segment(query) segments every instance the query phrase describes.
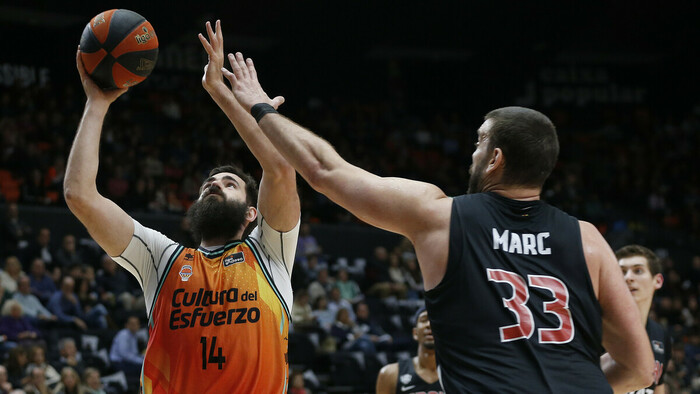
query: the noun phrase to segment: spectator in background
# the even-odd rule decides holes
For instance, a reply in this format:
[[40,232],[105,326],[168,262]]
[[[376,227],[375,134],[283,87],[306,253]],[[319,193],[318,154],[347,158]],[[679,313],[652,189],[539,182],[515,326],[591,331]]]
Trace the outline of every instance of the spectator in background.
[[354,309],[351,303],[347,300],[342,298],[340,294],[338,287],[333,286],[329,294],[328,304],[328,308],[336,314],[341,309],[347,309],[349,314],[350,320],[355,321],[355,316]]
[[60,381],[60,375],[55,368],[46,362],[45,349],[43,346],[35,345],[28,350],[29,356],[29,363],[27,366],[27,374],[29,375],[32,368],[38,368],[42,370],[47,385],[52,386]]
[[17,301],[22,307],[24,314],[30,318],[31,318],[32,322],[49,321],[55,321],[57,317],[44,307],[44,306],[36,296],[31,293],[30,278],[24,275],[19,278],[17,292],[13,295],[13,299]]
[[374,252],[374,258],[369,259],[365,269],[365,273],[367,281],[367,289],[365,292],[367,295],[379,298],[385,298],[390,296],[394,296],[401,299],[405,298],[407,290],[405,283],[397,282],[393,280],[389,270],[391,264],[391,258],[385,247],[379,245]]
[[50,298],[57,290],[53,279],[46,272],[44,261],[40,258],[36,258],[31,262],[30,275],[29,277],[32,293],[36,295],[42,303],[47,304]]
[[337,279],[334,285],[336,287],[339,289],[342,298],[347,300],[351,303],[354,304],[363,299],[365,297],[362,293],[358,284],[353,280],[349,278],[349,275],[346,268],[340,268],[337,273]]
[[334,282],[334,280],[329,274],[327,267],[323,267],[318,271],[318,275],[317,279],[310,284],[308,288],[308,291],[311,303],[315,303],[316,300],[320,297],[327,297]]
[[78,350],[74,339],[69,337],[60,339],[58,345],[60,357],[58,362],[55,369],[63,371],[64,367],[70,367],[82,374],[85,369],[85,365],[81,354]]
[[424,290],[421,272],[417,261],[415,255],[403,258],[404,268],[404,274],[407,286],[407,297],[411,299],[418,299]]
[[311,233],[311,226],[307,223],[302,223],[300,226],[298,242],[297,241],[296,260],[298,261],[302,261],[306,259],[311,255],[318,255],[322,250],[318,243],[316,239]]
[[303,372],[298,370],[292,370],[290,380],[289,394],[313,394],[309,389],[305,388],[305,384],[304,379]]
[[142,293],[138,296],[133,295],[136,292],[141,292],[132,286],[132,277],[127,275],[125,270],[121,267],[109,256],[105,254],[101,257],[102,270],[98,272],[96,280],[100,294],[100,298],[105,304],[114,306],[118,309],[128,311],[145,308],[145,303]]
[[[34,259],[38,258],[47,264],[51,265],[54,261],[51,242],[51,233],[49,228],[43,227],[39,229],[39,230],[35,238],[23,251],[22,255],[24,264],[31,263]],[[28,270],[31,270],[31,267],[27,267]]]
[[13,342],[19,345],[28,345],[33,344],[40,338],[41,334],[32,324],[29,317],[23,315],[22,306],[14,299],[6,302],[2,309],[2,316],[0,319],[0,332],[6,336],[7,341]]
[[12,299],[13,296],[11,292],[7,291],[3,286],[1,282],[0,283],[0,311],[6,301]]
[[22,273],[22,266],[20,260],[15,256],[8,256],[5,261],[4,271],[0,270],[0,282],[5,289],[13,294],[17,289],[17,281]]
[[138,317],[134,316],[130,316],[125,323],[125,327],[116,334],[112,343],[109,356],[113,366],[118,370],[123,371],[127,376],[136,377],[140,375],[144,357],[139,348],[137,332],[139,331],[141,325]]
[[84,262],[82,253],[77,248],[75,235],[67,234],[63,236],[61,247],[56,252],[54,256],[58,266],[65,270],[76,265],[81,266]]
[[52,295],[48,304],[48,309],[57,317],[59,321],[85,331],[88,327],[85,321],[85,317],[83,313],[82,308],[76,294],[74,292],[75,282],[72,277],[67,276],[62,279],[61,288]]
[[324,296],[319,296],[314,304],[314,308],[313,313],[319,326],[327,332],[330,333],[330,329],[335,321],[336,317],[336,311],[330,309],[328,305],[328,299]]
[[86,391],[84,386],[81,383],[80,378],[78,372],[74,369],[70,367],[64,367],[61,371],[61,380],[60,382],[53,391],[53,394],[85,394]]
[[13,389],[12,383],[8,380],[8,373],[7,369],[4,365],[0,364],[0,393],[4,394],[8,394],[12,393]]
[[338,348],[347,351],[360,351],[371,356],[377,352],[374,344],[370,338],[350,317],[349,309],[341,308],[336,315],[336,320],[331,329],[331,335],[335,338]]
[[28,364],[28,356],[25,348],[21,346],[17,346],[10,350],[7,362],[7,367],[8,379],[13,387],[22,387],[24,383],[24,379],[26,375],[25,371]]
[[308,330],[318,326],[311,306],[309,303],[308,291],[302,289],[295,292],[292,310],[292,319],[295,331],[308,331]]
[[87,367],[83,375],[83,380],[85,383],[85,394],[108,394],[102,384],[100,371],[97,368]]
[[375,346],[378,350],[386,349],[393,341],[392,336],[386,333],[379,323],[370,315],[370,310],[369,305],[363,302],[359,302],[356,306],[356,322],[358,330],[367,335],[369,339]]
[[26,369],[28,369],[27,376],[27,382],[24,386],[23,389],[26,394],[50,394],[50,392],[45,375],[44,370],[38,367],[31,366]]
[[19,211],[16,203],[9,203],[6,208],[5,219],[0,230],[2,233],[2,241],[4,245],[3,256],[15,254],[18,252],[21,242],[27,241],[32,231],[31,227],[19,218]]

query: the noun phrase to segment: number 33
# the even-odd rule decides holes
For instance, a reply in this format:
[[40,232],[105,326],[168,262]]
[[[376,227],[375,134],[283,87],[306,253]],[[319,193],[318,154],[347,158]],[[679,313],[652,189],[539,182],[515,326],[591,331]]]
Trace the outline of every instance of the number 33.
[[513,290],[513,296],[507,299],[503,297],[503,305],[515,314],[518,323],[513,325],[499,327],[501,342],[508,342],[520,339],[526,339],[531,337],[535,329],[531,310],[526,306],[529,296],[528,286],[546,289],[552,293],[554,300],[543,303],[545,312],[556,315],[561,323],[558,328],[538,328],[538,339],[541,344],[561,344],[570,342],[574,336],[574,327],[569,304],[569,293],[565,284],[559,279],[551,276],[537,275],[529,275],[527,284],[522,276],[512,272],[496,269],[487,269],[487,274],[489,281],[509,284]]

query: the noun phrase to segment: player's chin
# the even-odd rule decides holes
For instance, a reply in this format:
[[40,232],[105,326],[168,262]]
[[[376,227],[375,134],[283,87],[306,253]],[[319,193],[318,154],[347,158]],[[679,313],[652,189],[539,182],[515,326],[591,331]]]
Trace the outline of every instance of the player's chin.
[[434,350],[435,348],[435,344],[434,340],[427,340],[423,342],[423,347],[427,349]]

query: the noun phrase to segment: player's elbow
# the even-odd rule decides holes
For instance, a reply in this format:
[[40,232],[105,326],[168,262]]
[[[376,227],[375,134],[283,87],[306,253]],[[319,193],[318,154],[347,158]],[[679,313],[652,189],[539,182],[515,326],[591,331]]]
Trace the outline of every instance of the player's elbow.
[[88,206],[91,200],[90,193],[87,193],[69,182],[65,182],[63,190],[64,197],[66,204],[71,211],[75,213],[82,211]]
[[323,193],[328,187],[332,179],[332,173],[317,162],[317,163],[308,165],[304,172],[306,172],[302,174],[312,188],[318,192]]
[[648,355],[650,356],[644,357],[644,361],[636,371],[637,373],[637,379],[639,382],[641,388],[643,388],[651,386],[655,379],[656,372],[655,358],[654,360],[653,354]]

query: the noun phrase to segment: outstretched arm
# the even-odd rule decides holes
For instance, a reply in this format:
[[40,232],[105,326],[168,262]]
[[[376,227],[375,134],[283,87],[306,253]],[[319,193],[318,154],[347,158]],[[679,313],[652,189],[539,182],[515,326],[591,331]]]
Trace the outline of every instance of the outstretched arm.
[[[261,118],[259,126],[274,145],[306,180],[311,186],[371,225],[407,236],[415,245],[427,289],[436,285],[443,276],[447,259],[449,224],[452,201],[436,185],[399,178],[382,178],[348,163],[340,156],[330,144],[310,131],[276,113],[269,113]],[[241,53],[228,55],[234,72],[223,72],[233,85],[233,92],[241,105],[248,111],[256,104],[262,103],[274,106],[274,101],[269,99],[258,82],[255,68],[251,59],[244,61]]]
[[66,203],[75,216],[81,221],[95,241],[111,256],[116,256],[122,253],[131,240],[134,228],[132,219],[121,208],[98,192],[96,182],[99,160],[99,144],[104,118],[112,102],[128,89],[102,90],[90,79],[84,68],[78,51],[76,55],[76,63],[87,100],[82,118],[77,131],[68,159],[64,183],[64,191]]
[[[223,44],[223,36],[220,21],[216,21],[215,32],[208,21],[206,25],[208,40],[200,33],[199,38],[209,57],[209,62],[205,68],[202,84],[212,98],[228,117],[252,153],[261,165],[263,172],[259,190],[258,209],[270,226],[275,229],[282,232],[288,231],[295,227],[300,217],[300,204],[296,187],[296,173],[294,169],[277,150],[268,139],[260,130],[254,118],[241,106],[225,83],[222,73],[224,59]],[[272,101],[276,108],[285,101],[282,97],[277,97]]]

